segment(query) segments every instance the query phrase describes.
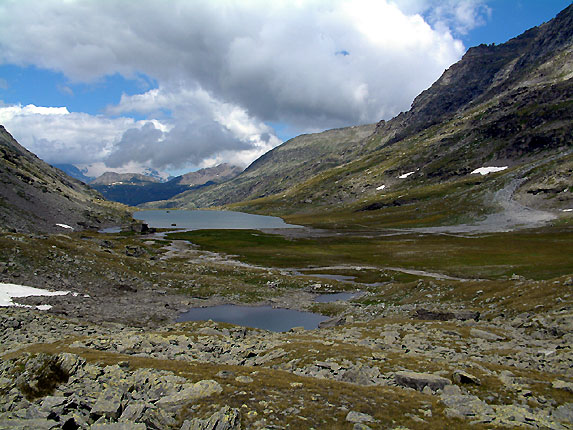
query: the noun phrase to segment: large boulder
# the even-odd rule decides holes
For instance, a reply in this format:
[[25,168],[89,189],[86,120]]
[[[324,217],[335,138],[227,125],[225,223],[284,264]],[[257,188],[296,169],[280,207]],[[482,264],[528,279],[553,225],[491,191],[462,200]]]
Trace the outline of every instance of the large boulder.
[[177,393],[160,398],[157,402],[156,405],[167,410],[175,410],[183,405],[212,395],[221,393],[223,390],[219,383],[213,380],[202,380],[183,389]]
[[415,390],[422,391],[426,386],[434,391],[441,389],[452,383],[449,379],[433,374],[422,373],[407,371],[400,371],[395,373],[395,381],[397,385],[417,389]]

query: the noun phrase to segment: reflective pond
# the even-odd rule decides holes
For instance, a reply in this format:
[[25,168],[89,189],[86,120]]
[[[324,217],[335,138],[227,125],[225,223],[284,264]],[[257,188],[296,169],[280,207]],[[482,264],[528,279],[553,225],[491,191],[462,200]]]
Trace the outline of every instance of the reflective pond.
[[328,317],[310,312],[306,312],[288,309],[273,308],[270,306],[251,306],[229,305],[216,306],[200,308],[193,308],[178,317],[177,322],[190,321],[205,321],[210,319],[214,321],[230,323],[243,326],[263,329],[278,332],[287,331],[294,327],[303,327],[308,330],[317,328],[319,323],[328,319]]

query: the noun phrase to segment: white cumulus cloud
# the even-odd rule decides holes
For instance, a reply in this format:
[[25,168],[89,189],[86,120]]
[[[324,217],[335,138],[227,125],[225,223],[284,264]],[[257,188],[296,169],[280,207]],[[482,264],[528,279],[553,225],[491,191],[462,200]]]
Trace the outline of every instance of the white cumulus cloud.
[[[279,124],[298,133],[387,119],[408,108],[414,97],[439,77],[443,70],[460,58],[466,48],[453,36],[478,24],[486,11],[483,1],[391,0],[237,1],[140,0],[136,2],[123,1],[53,0],[3,0],[0,4],[0,64],[31,65],[61,72],[73,82],[92,82],[118,73],[131,80],[144,75],[156,81],[159,87],[141,94],[125,96],[100,117],[77,113],[45,115],[40,124],[30,126],[22,114],[10,120],[12,129],[41,153],[79,163],[92,153],[95,160],[119,167],[133,161],[160,168],[207,164],[220,160],[246,164],[280,142],[268,124]],[[156,120],[154,124],[129,119],[133,114]],[[74,128],[72,120],[81,124]]]
[[44,107],[32,105],[13,105],[11,106],[0,106],[0,121],[14,136],[20,143],[43,159],[51,163],[70,163],[83,164],[101,160],[108,155],[116,143],[127,130],[142,127],[151,121],[137,121],[128,117],[111,118],[103,116],[95,116],[83,113],[71,113],[64,107]]

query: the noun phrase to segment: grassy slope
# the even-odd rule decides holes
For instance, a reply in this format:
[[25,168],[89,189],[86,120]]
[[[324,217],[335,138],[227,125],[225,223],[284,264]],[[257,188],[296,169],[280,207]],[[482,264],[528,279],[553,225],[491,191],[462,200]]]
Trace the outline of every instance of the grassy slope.
[[187,239],[209,251],[238,255],[241,260],[253,264],[284,268],[347,265],[365,265],[379,268],[398,267],[440,273],[462,278],[506,279],[516,274],[532,279],[549,279],[571,273],[571,256],[573,252],[573,232],[569,229],[554,229],[523,232],[501,233],[467,237],[460,236],[407,234],[369,237],[350,235],[300,239],[287,239],[279,235],[265,234],[257,231],[207,230],[170,234],[168,238]]

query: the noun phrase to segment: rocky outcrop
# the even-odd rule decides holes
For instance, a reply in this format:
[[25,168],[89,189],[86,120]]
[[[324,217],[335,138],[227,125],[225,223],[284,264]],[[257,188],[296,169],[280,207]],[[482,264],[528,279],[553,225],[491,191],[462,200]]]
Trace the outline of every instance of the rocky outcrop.
[[[181,407],[221,393],[222,389],[216,381],[204,380],[192,383],[169,372],[147,369],[132,370],[118,365],[99,367],[71,354],[40,355],[25,355],[17,359],[3,361],[0,367],[2,374],[0,390],[0,428],[64,428],[69,428],[136,429],[164,429],[177,428],[177,414]],[[189,428],[212,429],[240,429],[237,411],[223,410],[220,414],[205,420],[192,420]]]

